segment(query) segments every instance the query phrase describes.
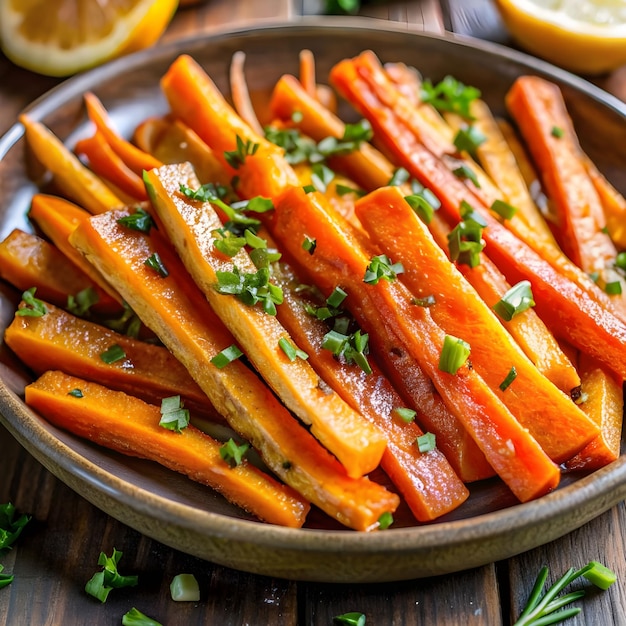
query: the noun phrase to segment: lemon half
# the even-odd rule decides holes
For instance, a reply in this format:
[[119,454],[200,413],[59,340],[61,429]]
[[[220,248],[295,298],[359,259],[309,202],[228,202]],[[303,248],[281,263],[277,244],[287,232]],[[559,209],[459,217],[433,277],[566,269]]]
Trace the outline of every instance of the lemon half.
[[505,25],[514,39],[525,49],[533,54],[571,71],[584,74],[600,74],[615,70],[626,63],[626,0],[495,0]]
[[156,42],[171,20],[178,5],[178,0],[0,0],[0,44],[5,55],[17,65],[41,74],[53,76],[67,76],[95,66],[111,59],[149,46]]

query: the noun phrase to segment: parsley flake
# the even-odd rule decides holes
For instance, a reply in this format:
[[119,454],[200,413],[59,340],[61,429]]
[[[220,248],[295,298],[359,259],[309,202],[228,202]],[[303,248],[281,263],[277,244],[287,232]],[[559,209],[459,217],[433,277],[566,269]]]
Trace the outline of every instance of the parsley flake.
[[15,314],[18,316],[40,317],[46,314],[47,310],[43,301],[35,297],[36,287],[33,287],[23,292],[22,297],[23,306],[18,309]]
[[224,157],[229,165],[234,169],[238,169],[242,165],[243,165],[247,156],[251,156],[255,154],[259,148],[259,144],[255,143],[248,139],[244,142],[238,134],[236,137],[236,149],[232,151],[224,151]]
[[388,257],[384,254],[375,256],[371,259],[364,276],[363,282],[375,285],[382,279],[389,281],[394,281],[397,277],[397,275],[404,272],[404,266],[400,263],[392,263]]
[[243,457],[249,448],[250,447],[249,443],[244,443],[239,445],[231,438],[219,448],[220,455],[224,461],[232,467],[238,466],[243,462]]
[[160,408],[161,416],[159,425],[168,430],[171,430],[177,433],[181,433],[183,429],[189,425],[190,419],[190,415],[189,410],[184,408],[180,395],[167,397],[162,399]]
[[429,103],[438,110],[444,112],[453,112],[458,114],[467,119],[474,119],[470,112],[470,106],[472,102],[481,96],[481,92],[476,88],[471,86],[467,86],[448,74],[441,82],[434,84],[429,80],[423,81],[421,88],[421,98],[422,102]]
[[148,233],[155,224],[153,219],[150,214],[141,207],[137,207],[134,213],[122,217],[117,220],[117,223],[127,228],[144,233]]
[[101,360],[107,364],[111,364],[125,358],[126,354],[122,347],[118,344],[114,344],[100,354]]

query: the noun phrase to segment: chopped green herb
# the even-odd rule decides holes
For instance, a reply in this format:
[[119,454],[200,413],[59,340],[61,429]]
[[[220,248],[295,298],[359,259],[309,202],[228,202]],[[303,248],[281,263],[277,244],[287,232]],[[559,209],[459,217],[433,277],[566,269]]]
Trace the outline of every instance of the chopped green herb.
[[138,585],[138,576],[135,575],[127,576],[120,575],[118,571],[118,565],[123,553],[114,549],[111,557],[107,557],[103,551],[99,554],[98,565],[102,566],[102,571],[96,572],[92,578],[86,583],[85,590],[88,594],[98,599],[104,603],[112,589],[127,587],[132,587]]
[[200,599],[200,591],[198,582],[194,575],[182,573],[174,576],[170,584],[170,592],[172,600],[177,601],[187,601],[198,602]]
[[14,579],[14,575],[3,574],[4,566],[0,564],[0,589],[9,585]]
[[389,281],[394,281],[397,277],[397,275],[404,272],[404,266],[400,263],[392,263],[388,257],[384,254],[375,256],[371,259],[364,276],[363,282],[375,285],[382,279]]
[[327,158],[331,156],[348,154],[357,150],[362,142],[371,140],[373,133],[370,123],[366,120],[362,120],[356,123],[345,125],[343,135],[341,139],[333,137],[327,137],[321,140],[317,145],[317,150],[323,158]]
[[608,589],[616,580],[615,574],[597,561],[592,561],[584,567],[579,569],[571,568],[543,593],[549,571],[547,566],[541,568],[525,607],[513,626],[537,626],[558,623],[581,612],[580,608],[561,609],[565,606],[585,596],[585,590],[583,589],[560,595],[565,588],[579,578],[584,577],[602,590]]
[[163,263],[161,258],[158,252],[154,252],[149,258],[145,260],[144,264],[155,272],[162,277],[166,278],[169,274],[167,269]]
[[526,280],[524,280],[511,287],[497,303],[493,307],[494,311],[505,321],[510,321],[514,316],[527,310],[535,305],[530,282]]
[[511,384],[517,376],[517,372],[515,366],[512,366],[509,372],[505,378],[499,386],[501,391],[505,391]]
[[[430,190],[424,189],[423,191],[409,195],[404,197],[405,200],[425,224],[429,224],[432,220],[435,211],[441,206],[439,201]],[[429,196],[431,196],[437,201],[434,204]]]
[[462,201],[460,211],[462,219],[452,231],[448,235],[449,252],[451,260],[474,267],[480,264],[480,254],[484,248],[485,243],[482,237],[482,232],[486,224],[484,218],[478,213],[466,201]]
[[329,350],[332,354],[338,358],[344,358],[347,363],[356,363],[367,375],[372,373],[371,367],[367,359],[368,345],[369,335],[358,330],[351,334],[346,334],[334,329],[324,335],[322,343],[322,348]]
[[366,193],[364,190],[356,188],[340,183],[336,183],[335,188],[337,195],[342,196],[347,195],[352,193],[359,197],[363,197]]
[[141,207],[137,207],[134,213],[118,218],[117,223],[127,228],[144,233],[148,233],[155,224],[150,214]]
[[220,447],[220,455],[224,461],[232,467],[236,467],[242,463],[243,457],[246,452],[250,447],[248,443],[244,443],[239,446],[231,437],[227,442]]
[[344,614],[333,617],[333,624],[337,626],[365,626],[366,622],[366,617],[364,614],[357,612],[350,612]]
[[68,294],[66,307],[68,311],[74,315],[81,317],[87,314],[92,306],[96,304],[99,300],[99,295],[93,287],[90,286],[74,294]]
[[436,448],[436,437],[433,433],[427,432],[422,435],[417,437],[416,441],[419,451],[422,453],[430,452]]
[[609,295],[621,295],[622,291],[622,286],[620,280],[610,282],[606,283],[604,287],[604,291]]
[[46,314],[47,310],[43,301],[34,297],[36,291],[36,287],[32,287],[22,293],[22,299],[23,305],[14,313],[18,316],[40,317]]
[[616,267],[625,271],[626,271],[626,251],[621,251],[623,252],[618,253],[616,257],[615,263]]
[[405,183],[410,179],[410,174],[404,167],[400,167],[395,169],[391,178],[387,184],[389,186],[400,186]]
[[316,240],[311,238],[307,236],[306,235],[302,244],[302,248],[307,251],[312,255],[314,253],[316,246]]
[[211,359],[211,363],[219,369],[223,368],[230,363],[238,359],[243,356],[243,352],[234,344],[224,349],[216,355]]
[[517,210],[515,207],[506,202],[499,199],[496,199],[491,205],[490,209],[502,218],[511,220],[515,214]]
[[314,185],[310,184],[311,185],[306,185],[302,187],[303,191],[307,194],[317,191]]
[[450,374],[455,375],[460,368],[465,364],[469,357],[470,353],[470,345],[461,339],[450,335],[446,335],[439,361],[439,370]]
[[316,190],[322,193],[326,192],[329,184],[334,180],[335,174],[332,170],[322,163],[316,163],[311,166],[312,173],[311,176],[312,183]]
[[244,141],[238,134],[236,137],[236,149],[232,151],[224,151],[224,157],[227,162],[232,168],[237,169],[244,164],[246,157],[255,154],[259,147],[259,144],[255,143],[250,140]]
[[[250,257],[257,270],[264,268],[268,271],[272,262],[278,261],[281,257],[281,253],[274,249],[270,249],[266,247],[252,249],[249,254]],[[276,303],[282,302],[282,291],[277,287],[271,284],[270,288],[277,289],[276,294],[280,301],[276,301]]]
[[435,295],[429,295],[422,298],[416,297],[411,300],[411,303],[418,306],[427,307],[433,306],[436,302]]
[[379,530],[386,530],[392,525],[394,521],[392,512],[386,511],[379,516],[378,522],[378,526]]
[[475,172],[466,164],[463,164],[458,167],[452,170],[452,172],[457,178],[470,180],[476,188],[480,188],[481,186]]
[[473,119],[470,110],[470,106],[473,101],[481,96],[481,92],[474,87],[465,85],[451,76],[446,76],[442,81],[434,85],[430,80],[423,81],[421,88],[421,100],[434,106],[437,110],[454,112],[467,119]]
[[551,130],[551,135],[556,138],[562,138],[564,134],[564,130],[560,127],[556,126],[553,126]]
[[161,623],[149,617],[134,607],[122,616],[122,626],[162,626]]
[[129,336],[137,337],[142,324],[140,319],[138,317],[125,301],[123,304],[124,309],[119,318],[106,320],[103,323],[106,327]]
[[453,142],[456,148],[461,152],[465,151],[471,155],[475,155],[477,149],[486,139],[485,135],[477,128],[473,126],[469,126],[461,129],[456,133]]
[[246,238],[242,236],[240,237],[236,236],[230,231],[224,228],[213,230],[213,244],[216,249],[223,254],[231,258],[235,256],[246,244]]
[[268,249],[267,240],[259,236],[249,229],[244,230],[244,238],[248,246],[253,249]]
[[326,300],[327,304],[331,307],[337,308],[341,306],[348,294],[342,288],[337,286],[329,296]]
[[162,399],[160,408],[161,416],[159,425],[164,428],[179,433],[190,424],[190,415],[189,410],[184,408],[180,395],[167,397]]
[[77,388],[70,390],[67,395],[78,398],[80,398],[84,397],[84,395],[81,389]]
[[281,288],[269,282],[270,274],[269,267],[261,267],[255,272],[242,273],[235,265],[232,272],[222,271],[216,272],[218,282],[215,288],[219,293],[226,295],[233,295],[246,304],[252,306],[260,303],[264,311],[271,315],[276,315],[276,305],[283,302],[283,294]]
[[100,355],[101,360],[107,364],[111,364],[117,361],[124,359],[126,356],[126,354],[122,347],[118,344],[114,344],[102,353]]
[[11,503],[0,504],[0,551],[9,550],[20,535],[23,529],[31,518],[24,514],[16,518],[16,507]]
[[282,351],[283,351],[290,361],[295,361],[296,358],[300,358],[304,360],[308,359],[308,354],[302,350],[296,347],[292,344],[284,336],[279,340],[278,344]]
[[397,414],[404,422],[409,423],[414,421],[416,415],[416,411],[408,408],[402,407],[398,407],[394,409],[393,408],[393,412]]

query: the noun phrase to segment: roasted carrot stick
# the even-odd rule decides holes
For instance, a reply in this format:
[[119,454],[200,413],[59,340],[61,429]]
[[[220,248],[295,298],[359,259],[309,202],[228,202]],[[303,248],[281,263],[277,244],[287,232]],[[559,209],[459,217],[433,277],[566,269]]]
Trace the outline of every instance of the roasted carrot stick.
[[231,176],[212,150],[198,136],[193,130],[179,120],[164,117],[162,118],[150,118],[141,123],[135,130],[134,139],[141,148],[158,158],[163,164],[174,164],[188,161],[192,164],[201,182],[205,183],[209,182],[222,185],[230,185]]
[[249,125],[252,130],[260,136],[263,136],[263,129],[258,119],[252,103],[245,76],[244,68],[245,60],[245,53],[240,50],[233,54],[230,69],[230,80],[231,94],[234,106],[240,117]]
[[95,214],[121,206],[125,203],[113,193],[102,180],[81,163],[79,159],[48,129],[41,123],[31,119],[26,114],[22,114],[19,119],[25,128],[25,134],[28,145],[39,162],[54,175],[55,180],[63,193],[91,213]]
[[[494,469],[520,500],[524,501],[548,492],[559,483],[559,470],[530,435],[515,419],[475,371],[465,365],[454,375],[441,371],[438,365],[445,334],[434,322],[427,308],[411,304],[413,297],[400,283],[382,280],[374,284],[364,284],[363,279],[370,259],[358,238],[350,236],[348,227],[323,204],[323,196],[305,193],[301,188],[289,188],[276,203],[274,235],[290,254],[297,256],[299,247],[306,235],[316,241],[315,251],[306,264],[321,286],[328,281],[329,269],[334,266],[341,269],[342,285],[347,293],[346,306],[350,306],[349,299],[361,301],[364,309],[379,311],[388,326],[394,327],[404,340],[401,349],[406,349],[429,376],[450,410],[454,412],[474,439]],[[379,331],[373,325],[365,328],[372,335]]]
[[[259,196],[274,198],[286,185],[299,183],[292,169],[285,167],[282,150],[251,129],[235,112],[203,69],[189,55],[182,55],[175,60],[161,80],[161,86],[174,115],[192,128],[215,153],[232,175],[238,178],[238,190],[244,198]],[[253,152],[257,158],[253,160],[248,158]],[[225,153],[231,153],[228,161]]]
[[206,297],[218,316],[233,335],[256,369],[287,407],[309,426],[312,434],[340,460],[350,476],[358,477],[369,473],[379,465],[387,441],[377,427],[373,426],[341,399],[339,395],[320,386],[319,378],[306,359],[298,358],[290,360],[280,346],[283,341],[294,343],[275,315],[267,313],[260,305],[252,306],[230,293],[220,293],[217,288],[220,274],[237,271],[239,276],[258,276],[257,269],[244,248],[231,257],[219,251],[216,243],[220,238],[218,231],[223,228],[223,223],[209,202],[201,203],[190,199],[180,193],[181,186],[195,191],[200,185],[190,165],[183,164],[163,167],[146,173],[145,180],[152,203],[185,266]]
[[[499,318],[501,323],[540,372],[566,394],[571,395],[573,391],[580,387],[580,378],[574,366],[557,341],[532,307],[508,320]],[[492,307],[505,296],[511,287],[504,276],[487,255],[481,252],[479,264],[474,267],[464,264],[458,264],[457,268],[474,288],[486,304]],[[451,230],[443,219],[435,212],[428,228],[440,248],[449,255],[448,236]]]
[[[206,397],[181,364],[164,348],[113,331],[100,325],[74,316],[50,304],[45,302],[46,313],[39,317],[16,315],[5,331],[5,341],[24,363],[38,375],[48,370],[57,369],[71,375],[87,379],[140,398],[153,404],[159,404],[163,397],[179,395],[192,413],[216,419],[217,414]],[[119,346],[125,356],[109,364],[103,356],[112,346]]]
[[[150,236],[123,228],[116,223],[126,212],[109,212],[82,223],[72,234],[72,243],[83,252],[121,293],[132,308],[182,363],[230,425],[260,453],[266,465],[284,481],[336,520],[352,528],[366,530],[377,529],[379,516],[398,507],[399,498],[381,486],[365,478],[350,478],[343,467],[277,400],[270,390],[253,371],[237,359],[220,368],[212,360],[236,343],[170,249],[155,233]],[[145,265],[145,260],[157,253],[168,273],[166,278]]]
[[219,455],[222,444],[190,425],[178,433],[159,426],[161,415],[159,408],[127,394],[56,371],[49,371],[25,388],[25,402],[53,424],[94,442],[127,455],[151,460],[216,490],[230,501],[265,521],[296,528],[303,525],[310,506],[297,492],[261,471],[245,460],[233,468]]
[[36,235],[15,229],[0,244],[0,277],[22,291],[35,287],[37,297],[61,307],[67,307],[68,298],[91,288],[97,295],[97,301],[93,306],[93,310],[106,316],[121,313],[121,305],[104,291],[52,244]]
[[[566,255],[579,267],[589,274],[597,274],[602,284],[617,281],[623,283],[618,275],[612,276],[610,270],[617,254],[615,247],[605,230],[606,222],[601,200],[585,167],[582,154],[560,90],[557,85],[539,77],[525,76],[517,79],[508,92],[506,98],[507,107],[517,124],[539,169],[548,195],[552,201],[557,221],[555,236]],[[623,298],[626,307],[626,283]]]
[[[416,439],[424,434],[414,421],[408,423],[402,420],[397,411],[404,408],[404,402],[381,372],[375,363],[371,363],[372,373],[367,375],[357,364],[342,363],[333,356],[332,352],[323,348],[324,337],[329,330],[329,325],[307,312],[307,307],[320,306],[325,303],[303,297],[301,282],[291,266],[286,263],[283,255],[280,264],[273,268],[273,280],[282,288],[284,299],[278,310],[278,318],[301,348],[309,355],[309,360],[322,378],[354,408],[379,427],[387,438],[387,446],[381,462],[382,467],[400,492],[404,500],[419,521],[432,520],[456,508],[468,497],[469,493],[441,452],[437,448],[421,454]],[[270,237],[264,232],[270,247],[275,247]]]
[[[534,437],[551,459],[558,463],[565,461],[579,451],[598,433],[594,425],[566,394],[561,391],[539,372],[505,330],[492,310],[488,307],[432,238],[426,226],[395,187],[386,187],[373,192],[357,202],[357,215],[373,242],[390,258],[403,264],[404,272],[399,278],[417,298],[425,298],[434,295],[434,301],[428,310],[435,322],[448,334],[462,339],[470,345],[472,366],[520,422]],[[503,392],[500,387],[514,367],[516,378]]]
[[117,131],[107,111],[95,94],[87,91],[84,96],[87,113],[97,130],[96,134],[100,133],[113,151],[123,162],[131,170],[140,177],[144,170],[148,170],[161,165],[160,161],[123,138]]
[[613,374],[595,360],[585,354],[579,354],[578,364],[582,380],[582,390],[583,394],[581,408],[600,428],[600,434],[575,456],[566,463],[567,468],[573,470],[595,470],[619,458],[624,409],[623,386],[621,381],[616,380]]
[[626,324],[615,316],[619,313],[610,299],[572,264],[565,263],[562,255],[556,257],[553,250],[543,246],[547,260],[494,218],[483,203],[430,152],[421,144],[419,139],[403,125],[402,120],[378,101],[366,82],[357,78],[349,61],[344,61],[332,68],[331,78],[339,89],[370,121],[375,130],[394,152],[398,162],[423,184],[431,189],[442,202],[441,209],[449,221],[456,224],[460,218],[459,208],[462,201],[466,201],[480,211],[487,223],[483,233],[489,256],[513,285],[523,279],[530,280],[539,315],[553,332],[593,355],[623,378],[626,374],[626,356],[622,347],[626,337]]
[[75,144],[75,153],[86,157],[92,170],[102,178],[109,181],[130,197],[139,201],[147,199],[141,177],[129,168],[122,159],[111,147],[107,142],[105,135],[98,130],[94,135],[80,140]]
[[78,206],[63,198],[46,194],[35,194],[32,200],[29,215],[46,235],[66,257],[86,274],[104,291],[112,298],[121,303],[121,298],[93,266],[84,259],[69,242],[70,235],[79,223],[89,218],[89,213]]

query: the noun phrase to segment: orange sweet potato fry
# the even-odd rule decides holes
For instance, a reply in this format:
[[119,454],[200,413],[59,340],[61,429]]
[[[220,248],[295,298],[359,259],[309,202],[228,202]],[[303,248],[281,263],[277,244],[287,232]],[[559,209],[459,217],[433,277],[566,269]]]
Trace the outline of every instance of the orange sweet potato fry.
[[111,316],[121,312],[120,304],[104,291],[52,244],[36,235],[15,229],[0,244],[0,276],[22,292],[35,286],[37,297],[61,307],[67,307],[68,298],[88,289],[93,289],[99,298],[93,306],[93,310],[99,314]]
[[[159,408],[127,394],[56,371],[49,371],[25,388],[25,402],[53,424],[98,444],[125,454],[151,460],[216,490],[230,501],[267,522],[298,528],[303,525],[310,506],[299,494],[246,461],[232,468],[220,455],[220,448],[222,444],[190,425],[176,433],[159,425],[161,414]],[[69,392],[80,389],[80,398]]]
[[[72,235],[72,243],[85,254],[118,290],[133,309],[179,360],[231,426],[259,452],[267,466],[279,477],[336,520],[359,531],[377,529],[380,516],[386,512],[393,512],[399,504],[399,497],[367,478],[350,478],[340,463],[290,414],[258,376],[241,361],[235,360],[220,368],[211,360],[235,342],[169,246],[154,231],[150,236],[121,227],[116,220],[126,213],[114,211],[91,218],[79,225]],[[157,252],[168,273],[166,277],[146,266],[144,261]]]
[[31,119],[28,115],[22,114],[19,119],[25,128],[25,134],[28,145],[42,165],[53,174],[56,182],[64,194],[91,213],[96,214],[110,209],[122,207],[124,202],[110,190],[107,186],[97,175],[92,172],[47,128],[41,123]]
[[[371,193],[357,202],[357,216],[373,241],[392,261],[402,263],[405,272],[399,277],[416,297],[423,298],[434,295],[434,301],[428,310],[435,322],[448,334],[462,339],[470,345],[472,366],[554,461],[560,463],[570,458],[598,434],[595,426],[571,400],[539,372],[500,323],[495,313],[488,307],[432,238],[426,226],[395,187],[386,187]],[[515,379],[503,392],[500,387],[513,367],[517,373]]]

